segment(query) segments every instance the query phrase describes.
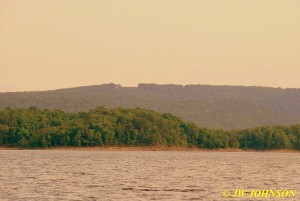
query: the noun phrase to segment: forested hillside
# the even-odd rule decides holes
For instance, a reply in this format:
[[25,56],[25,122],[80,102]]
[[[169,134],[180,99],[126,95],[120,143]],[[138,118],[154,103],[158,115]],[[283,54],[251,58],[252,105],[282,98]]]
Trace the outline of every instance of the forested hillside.
[[300,125],[288,126],[260,127],[251,129],[226,131],[202,128],[197,127],[195,124],[184,121],[174,115],[167,113],[162,114],[151,110],[139,109],[124,109],[122,108],[110,109],[99,107],[88,112],[74,113],[67,113],[58,110],[52,111],[39,109],[32,107],[29,109],[8,109],[0,111],[0,146],[20,147],[29,148],[66,146],[166,146],[189,147],[214,148],[228,148],[257,149],[261,150],[268,149],[300,149]]
[[287,89],[259,87],[219,86],[197,85],[169,85],[141,84],[137,87],[123,87],[113,84],[104,85],[81,87],[49,91],[35,92],[0,93],[0,109],[4,109],[8,107],[15,108],[27,108],[33,106],[44,109],[59,109],[68,112],[86,112],[95,107],[102,106],[109,108],[121,107],[128,108],[134,108],[138,107],[163,112],[169,112],[185,120],[193,122],[197,125],[203,127],[228,129],[239,128],[246,128],[271,125],[288,125],[300,123],[300,89]]

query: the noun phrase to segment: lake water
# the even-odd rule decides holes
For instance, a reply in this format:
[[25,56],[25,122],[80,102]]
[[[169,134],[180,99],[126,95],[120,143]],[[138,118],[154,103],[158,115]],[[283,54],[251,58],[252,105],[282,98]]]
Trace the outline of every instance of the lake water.
[[[207,201],[215,200],[300,200],[300,154],[296,153],[226,152],[164,151],[81,151],[59,150],[0,150],[0,200],[24,201],[29,200],[112,200],[199,200]],[[269,189],[280,190],[296,190],[295,197],[285,198],[257,198],[253,199],[249,197],[250,191],[256,189],[265,190]],[[245,189],[248,195],[240,198],[224,197],[222,193],[226,190],[232,195],[237,189]]]

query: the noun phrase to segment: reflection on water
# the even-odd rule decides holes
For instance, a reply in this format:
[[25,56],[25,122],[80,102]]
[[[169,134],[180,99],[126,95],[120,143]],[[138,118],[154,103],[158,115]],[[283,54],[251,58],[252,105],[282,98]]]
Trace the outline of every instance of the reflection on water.
[[[300,154],[296,153],[249,153],[193,152],[159,151],[101,151],[21,150],[1,150],[0,155],[0,200],[101,200],[221,200],[250,200],[250,198],[223,198],[223,190],[232,191],[236,189],[292,189],[298,191],[295,199],[284,199],[288,200],[300,200]],[[263,200],[278,200],[278,198],[264,199]]]

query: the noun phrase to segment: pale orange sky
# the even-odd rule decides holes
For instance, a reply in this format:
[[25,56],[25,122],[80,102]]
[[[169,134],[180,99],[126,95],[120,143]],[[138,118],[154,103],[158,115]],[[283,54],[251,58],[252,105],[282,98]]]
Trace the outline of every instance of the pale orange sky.
[[41,90],[107,83],[118,83],[124,86],[135,86],[139,83],[154,83],[232,85],[257,85],[264,86],[300,88],[300,0],[294,0],[111,0],[0,0],[0,91],[18,91]]

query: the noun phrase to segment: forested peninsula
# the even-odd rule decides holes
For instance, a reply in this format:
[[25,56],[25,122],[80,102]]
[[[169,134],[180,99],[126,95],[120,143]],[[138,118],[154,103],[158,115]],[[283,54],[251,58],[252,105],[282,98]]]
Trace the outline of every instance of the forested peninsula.
[[249,129],[229,130],[201,128],[190,122],[187,122],[169,113],[159,113],[152,110],[148,110],[139,108],[133,109],[127,109],[119,108],[109,109],[102,107],[98,107],[88,112],[70,113],[58,110],[39,109],[35,107],[31,107],[28,109],[14,109],[8,108],[4,110],[0,110],[0,146],[10,147],[33,148],[68,147],[68,146],[85,147],[138,146],[194,147],[205,148],[227,148],[250,149],[264,150],[277,149],[295,149],[300,150],[300,125],[286,126],[258,127]]

